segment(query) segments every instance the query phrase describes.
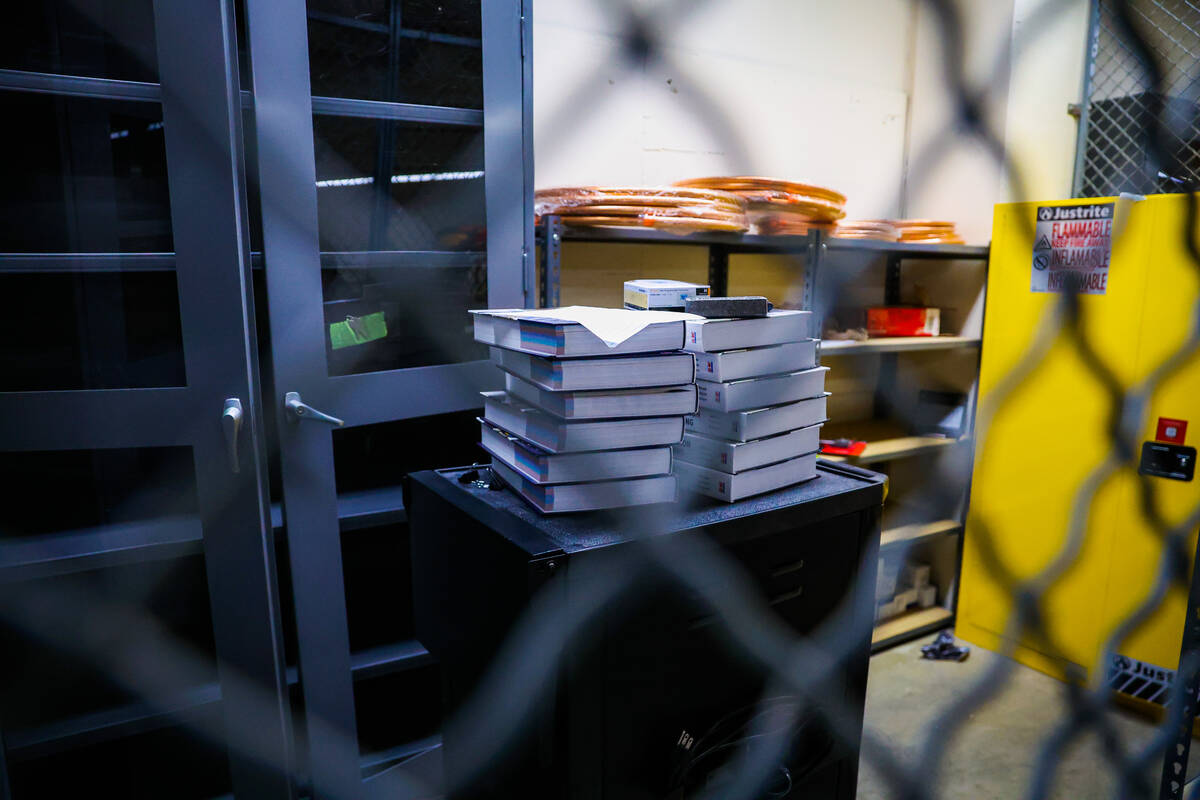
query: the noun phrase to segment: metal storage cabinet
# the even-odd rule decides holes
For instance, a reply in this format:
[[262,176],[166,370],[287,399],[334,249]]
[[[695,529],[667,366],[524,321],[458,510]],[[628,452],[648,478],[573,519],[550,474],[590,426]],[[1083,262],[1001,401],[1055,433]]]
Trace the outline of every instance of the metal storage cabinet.
[[[531,8],[521,0],[205,0],[45,0],[5,7],[0,115],[22,133],[22,158],[10,160],[0,196],[0,296],[10,301],[0,325],[0,480],[8,489],[0,532],[0,800],[69,796],[344,800],[397,795],[396,786],[433,770],[439,756],[437,666],[411,632],[402,473],[471,458],[479,395],[499,378],[470,334],[469,308],[526,306],[533,291],[532,142]],[[375,318],[370,338],[350,344],[334,333],[361,315]]]
[[[1007,650],[1021,663],[1059,678],[1074,679],[1104,668],[1117,691],[1136,699],[1162,702],[1178,660],[1190,602],[1183,592],[1170,592],[1148,618],[1109,654],[1104,652],[1108,637],[1153,589],[1163,552],[1162,537],[1144,517],[1137,465],[1124,465],[1102,481],[1088,503],[1078,552],[1039,608],[1052,644],[1027,629],[1015,640],[1006,626],[1014,611],[1012,590],[1004,587],[979,538],[989,534],[995,554],[1015,578],[1026,581],[1048,567],[1068,541],[1077,493],[1093,479],[1092,474],[1110,456],[1110,397],[1064,335],[1040,356],[1034,344],[1040,320],[1059,299],[1059,294],[1030,291],[1035,249],[1035,223],[1041,210],[1112,203],[1113,245],[1105,292],[1079,295],[1086,338],[1123,393],[1150,388],[1141,417],[1123,431],[1140,454],[1143,443],[1155,442],[1159,418],[1192,420],[1182,445],[1194,447],[1200,367],[1193,358],[1167,374],[1156,373],[1172,354],[1186,345],[1200,283],[1183,235],[1190,202],[1185,195],[1158,195],[1134,203],[1116,197],[997,205],[979,397],[983,408],[1002,396],[1011,372],[1036,354],[1039,364],[984,428],[980,426],[971,494],[971,517],[964,544],[957,635],[988,649]],[[1145,475],[1168,525],[1182,525],[1200,498],[1200,483],[1152,474]],[[1167,678],[1144,680],[1133,670],[1139,661],[1145,671]],[[1195,552],[1195,530],[1190,531],[1189,557]]]
[[[549,650],[507,651],[499,703],[487,705],[495,717],[444,730],[445,769],[452,783],[466,781],[452,797],[592,798],[658,798],[669,795],[672,752],[683,731],[698,736],[723,716],[760,699],[768,683],[769,673],[729,636],[713,607],[669,576],[638,538],[656,529],[655,550],[680,560],[687,545],[715,543],[748,578],[761,608],[799,634],[812,632],[841,606],[851,624],[839,629],[850,645],[836,688],[853,717],[854,744],[837,743],[815,722],[804,728],[790,750],[791,797],[854,797],[871,632],[883,475],[822,463],[816,481],[730,505],[698,500],[693,505],[558,517],[542,517],[511,492],[458,483],[464,468],[411,475],[407,501],[412,537],[416,625],[419,638],[443,664],[445,701],[450,714],[463,707],[528,609],[550,609],[571,623],[546,638]],[[551,659],[551,676],[517,729],[514,745],[471,779],[467,774],[472,736],[502,736],[499,728],[522,708],[519,687]],[[718,575],[706,570],[704,580],[719,598],[737,590]]]

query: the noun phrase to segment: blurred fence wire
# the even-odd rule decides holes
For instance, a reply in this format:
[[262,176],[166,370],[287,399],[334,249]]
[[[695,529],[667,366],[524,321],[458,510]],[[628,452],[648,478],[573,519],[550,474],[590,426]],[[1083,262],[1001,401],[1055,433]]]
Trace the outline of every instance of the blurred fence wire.
[[[700,595],[721,623],[730,645],[767,668],[771,676],[767,698],[789,695],[795,703],[773,706],[756,721],[755,744],[734,759],[734,781],[696,796],[731,798],[761,796],[797,718],[815,714],[833,736],[854,747],[861,736],[857,719],[840,701],[843,666],[866,635],[851,610],[859,593],[874,596],[875,586],[857,586],[821,628],[802,636],[783,625],[721,549],[694,538],[654,536],[668,520],[617,515],[613,522],[635,529],[642,541],[623,568],[580,578],[586,602],[569,607],[538,598],[512,634],[476,696],[446,726],[467,732],[476,773],[487,770],[521,730],[525,714],[550,686],[554,659],[584,635],[591,617],[648,575]],[[1171,0],[1099,0],[1093,17],[1091,96],[1083,98],[1086,150],[1076,194],[1093,197],[1121,192],[1191,191],[1200,175],[1196,94],[1200,81],[1200,6]],[[1172,525],[1161,508],[1153,478],[1138,476],[1142,514],[1162,541],[1156,582],[1135,610],[1109,634],[1102,662],[1093,666],[1089,683],[1063,684],[1067,712],[1041,742],[1025,797],[1049,797],[1064,752],[1085,734],[1100,737],[1117,798],[1183,797],[1191,716],[1200,693],[1200,631],[1190,624],[1164,719],[1151,741],[1132,743],[1113,724],[1106,662],[1161,604],[1174,586],[1189,591],[1192,566],[1189,538],[1200,524],[1200,506]],[[1041,319],[1027,354],[978,411],[978,430],[1000,417],[1057,341],[1067,341],[1107,394],[1109,450],[1077,490],[1062,547],[1038,574],[1023,579],[997,546],[1006,532],[972,508],[968,527],[991,575],[1013,602],[1004,638],[1010,656],[1017,640],[1034,636],[1045,654],[1063,650],[1046,623],[1045,599],[1079,557],[1095,497],[1106,480],[1119,473],[1137,474],[1138,439],[1149,400],[1161,383],[1195,360],[1200,346],[1200,305],[1193,310],[1188,339],[1140,384],[1127,390],[1087,334],[1087,306],[1070,290]],[[956,137],[971,137],[1008,175],[1017,196],[1023,196],[1023,165],[1008,157],[1003,136],[986,111],[988,100],[1004,85],[1011,60],[1073,6],[1063,0],[1043,0],[1033,15],[1039,24],[1023,26],[982,82],[972,82],[964,62],[967,43],[963,4],[952,0],[914,0],[937,24],[944,89],[956,108],[951,126],[911,160],[910,184],[930,179]],[[13,627],[88,657],[129,691],[159,701],[158,675],[145,671],[146,653],[112,647],[140,624],[124,605],[105,605],[101,598],[56,598],[22,583],[0,596],[3,619]],[[863,755],[898,799],[923,800],[944,796],[939,783],[948,750],[973,713],[998,697],[1012,681],[1017,662],[1001,657],[961,694],[946,701],[918,737],[920,746],[912,759],[868,725],[861,733]],[[673,73],[685,75],[684,66],[671,62],[670,33],[715,0],[676,0],[654,4],[608,0],[604,13],[624,21],[611,58],[596,67],[605,76],[618,64],[636,74],[648,63],[670,64]],[[693,118],[716,138],[733,164],[749,164],[754,148],[720,98],[701,89],[689,95]],[[597,113],[585,80],[567,103],[551,111],[540,135],[551,149]],[[956,504],[962,488],[961,464],[942,462],[924,478],[917,495],[935,504]],[[187,649],[160,630],[145,635],[156,646],[155,664],[171,665],[181,674],[199,671]],[[1199,271],[1195,194],[1189,194],[1188,214],[1178,232]],[[426,796],[435,789],[410,785],[399,773],[387,774],[379,796]],[[198,733],[233,748],[253,748],[253,739],[206,727]],[[818,297],[818,315],[837,306],[844,283]],[[89,605],[104,627],[81,626],[72,609]],[[1146,776],[1162,762],[1162,785]],[[468,782],[473,774],[449,775],[451,782]],[[977,442],[986,469],[987,439]]]
[[[1197,165],[1195,96],[1200,8],[1188,2],[1101,0],[1092,10],[1090,77],[1084,112],[1089,118],[1078,196],[1193,189]],[[1164,381],[1194,359],[1200,344],[1200,308],[1195,308],[1188,340],[1141,383],[1127,391],[1086,333],[1086,306],[1078,300],[1078,287],[1069,287],[1041,321],[1029,351],[979,411],[976,429],[988,430],[1058,340],[1067,340],[1108,397],[1109,452],[1078,487],[1062,548],[1036,575],[1023,579],[995,545],[1006,532],[972,508],[968,526],[992,576],[1012,599],[1013,612],[1002,639],[1009,657],[1020,639],[1033,637],[1046,654],[1063,652],[1046,623],[1044,600],[1079,557],[1096,493],[1117,472],[1137,473],[1138,440],[1150,398]],[[1067,712],[1041,743],[1026,795],[1033,799],[1049,796],[1064,751],[1085,733],[1099,736],[1118,797],[1183,797],[1190,721],[1196,699],[1200,641],[1190,629],[1162,724],[1150,742],[1128,743],[1108,715],[1113,694],[1106,680],[1109,658],[1159,608],[1172,585],[1188,589],[1192,564],[1187,541],[1200,522],[1200,507],[1172,526],[1160,508],[1153,478],[1138,476],[1142,512],[1163,543],[1156,583],[1132,614],[1110,633],[1101,661],[1092,668],[1090,684],[1064,683]],[[720,551],[694,543],[665,545],[643,524],[650,566],[704,597],[723,620],[735,645],[773,671],[773,689],[794,694],[838,736],[854,740],[855,726],[828,687],[861,635],[844,609],[811,635],[798,637],[775,622]],[[1015,196],[1025,198],[1023,166],[1007,155],[1002,132],[990,121],[986,104],[1002,87],[1014,59],[1071,8],[1060,0],[1043,0],[981,83],[972,82],[965,65],[964,5],[950,0],[922,0],[917,4],[935,20],[941,47],[943,83],[956,111],[951,124],[911,159],[910,186],[927,180],[947,156],[948,144],[964,135],[975,140],[1006,174]],[[1012,679],[1016,661],[998,658],[966,691],[945,703],[925,728],[916,760],[907,759],[868,726],[863,732],[863,758],[873,763],[895,797],[913,800],[943,796],[938,779],[948,749],[973,713],[1000,695]],[[612,1],[607,8],[627,21],[618,54],[633,72],[652,62],[667,62],[670,30],[705,4],[660,4],[650,12]],[[717,99],[702,95],[693,110],[739,165],[752,163],[743,155],[751,150]],[[721,797],[759,797],[774,762],[746,755],[735,788],[723,787]],[[952,504],[962,485],[956,466],[944,462],[924,480],[919,495]],[[554,148],[589,99],[581,87],[570,102],[552,112],[547,147]],[[1180,235],[1199,270],[1194,230],[1195,201],[1192,194]],[[818,298],[818,316],[837,306],[844,279]],[[476,698],[479,708],[498,702],[520,671],[506,670],[510,684]],[[976,444],[983,454],[979,469],[987,469],[987,439]],[[1162,785],[1146,775],[1162,762]],[[537,630],[537,620],[526,620],[523,631]],[[532,641],[511,644],[515,653]]]

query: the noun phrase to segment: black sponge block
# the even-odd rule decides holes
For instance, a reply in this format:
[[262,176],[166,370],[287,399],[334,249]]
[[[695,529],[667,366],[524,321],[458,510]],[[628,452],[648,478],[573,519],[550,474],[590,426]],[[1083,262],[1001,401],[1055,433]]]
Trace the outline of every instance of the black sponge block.
[[765,297],[757,296],[741,296],[739,297],[691,297],[685,299],[685,311],[708,318],[765,317],[772,306]]

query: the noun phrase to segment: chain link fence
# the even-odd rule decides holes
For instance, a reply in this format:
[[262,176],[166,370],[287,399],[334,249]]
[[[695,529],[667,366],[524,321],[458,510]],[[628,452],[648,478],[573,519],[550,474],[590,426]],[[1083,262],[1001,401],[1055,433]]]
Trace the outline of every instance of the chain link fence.
[[[487,733],[473,738],[475,771],[488,770],[527,720],[523,714],[549,686],[554,658],[586,634],[589,620],[649,572],[705,599],[736,648],[771,671],[772,692],[796,700],[776,713],[783,717],[735,762],[737,779],[705,797],[758,798],[793,722],[802,714],[816,715],[835,738],[857,747],[859,731],[854,716],[840,704],[838,686],[844,662],[863,637],[851,612],[854,592],[818,630],[802,637],[781,625],[725,554],[701,541],[653,535],[669,522],[641,516],[621,520],[644,539],[625,570],[610,568],[590,582],[581,577],[585,601],[566,607],[543,597],[536,601],[510,638],[475,698],[448,725]],[[1197,178],[1195,98],[1200,37],[1200,8],[1187,2],[1101,1],[1094,22],[1092,85],[1083,114],[1077,193],[1086,196],[1187,189]],[[1053,344],[1064,337],[1107,395],[1109,449],[1072,498],[1072,517],[1062,549],[1032,578],[1021,578],[995,545],[1006,533],[972,510],[968,526],[996,581],[1003,585],[1014,610],[1003,641],[1037,636],[1046,654],[1061,649],[1044,622],[1045,599],[1079,557],[1093,500],[1105,480],[1119,473],[1136,474],[1139,435],[1149,398],[1164,381],[1195,361],[1200,345],[1200,307],[1194,309],[1186,342],[1138,385],[1127,390],[1087,336],[1087,307],[1069,290],[1042,320],[1031,349],[979,412],[976,427],[984,431],[1044,360]],[[1068,712],[1042,739],[1025,797],[1049,797],[1064,753],[1085,734],[1100,737],[1117,798],[1184,797],[1183,774],[1198,691],[1200,632],[1194,622],[1186,633],[1177,678],[1160,699],[1169,711],[1151,741],[1130,742],[1113,723],[1107,661],[1093,670],[1091,682],[1063,685]],[[156,647],[127,652],[113,649],[105,630],[145,626],[137,614],[96,597],[61,598],[30,584],[4,596],[3,612],[8,624],[93,661],[121,686],[153,701],[162,676],[146,670],[148,662],[182,675],[197,667],[166,633],[147,631],[143,639]],[[924,730],[911,732],[919,744],[912,758],[868,724],[862,734],[862,756],[881,777],[892,797],[913,800],[938,799],[947,751],[975,713],[997,697],[1013,679],[1017,663],[1003,657],[939,709]],[[909,162],[917,169],[933,171],[948,137],[971,136],[1004,169],[1020,195],[1022,165],[1007,159],[1002,137],[982,109],[997,85],[972,82],[964,66],[962,7],[951,0],[918,0],[937,22],[946,88],[956,109],[952,130]],[[1170,589],[1189,590],[1192,556],[1187,546],[1200,521],[1200,506],[1175,525],[1166,522],[1152,478],[1139,477],[1141,509],[1163,543],[1157,579],[1138,607],[1109,635],[1106,653],[1113,653],[1162,604]],[[668,35],[705,4],[702,0],[638,4],[606,2],[606,13],[624,21],[617,61],[635,71],[649,61],[668,61]],[[696,92],[694,114],[732,155],[752,150],[718,98]],[[583,90],[553,115],[544,135],[566,137],[589,117],[591,103]],[[428,797],[454,787],[416,787],[400,772],[380,775],[379,796]],[[933,470],[918,489],[930,502],[953,503],[960,476]],[[253,748],[243,732],[225,732],[216,727],[197,731],[232,748]],[[1179,231],[1200,270],[1194,227],[1196,209],[1193,195],[1184,227]],[[1063,0],[1044,0],[1037,13],[1043,20],[1068,12]],[[85,605],[107,626],[82,626],[73,614]],[[1145,777],[1165,760],[1162,785]],[[820,299],[827,309],[838,306],[837,296]],[[468,781],[470,775],[451,775],[450,782]],[[986,461],[988,441],[977,443]],[[1200,797],[1200,785],[1186,796]]]
[[[1189,188],[1196,168],[1194,99],[1200,8],[1188,3],[1103,1],[1094,15],[1091,78],[1078,194],[1089,196]],[[1157,695],[1168,712],[1152,740],[1131,742],[1113,721],[1109,660],[1161,605],[1170,589],[1189,587],[1191,556],[1187,543],[1200,521],[1200,506],[1178,524],[1167,524],[1152,479],[1140,476],[1140,508],[1163,542],[1156,582],[1135,610],[1109,634],[1101,664],[1062,687],[1068,710],[1040,744],[1025,797],[1050,797],[1065,752],[1087,734],[1099,738],[1116,798],[1183,797],[1191,722],[1196,707],[1200,640],[1188,629],[1176,681]],[[1095,496],[1113,475],[1137,472],[1138,440],[1149,400],[1160,384],[1195,359],[1200,342],[1200,308],[1195,309],[1186,342],[1138,385],[1127,390],[1087,334],[1087,308],[1070,289],[1043,319],[1027,355],[979,411],[976,428],[985,431],[1045,360],[1054,343],[1064,336],[1108,397],[1109,454],[1094,467],[1071,501],[1072,515],[1062,549],[1034,576],[1022,578],[996,545],[1007,532],[972,510],[967,525],[995,580],[1003,585],[1014,610],[1002,637],[1007,657],[1022,637],[1033,637],[1044,654],[1064,652],[1045,622],[1045,600],[1079,558]],[[856,726],[829,688],[857,638],[846,607],[810,636],[799,637],[778,627],[721,554],[698,544],[663,545],[652,525],[641,524],[650,566],[711,603],[738,647],[773,671],[776,685],[802,701],[806,713],[816,713],[832,733],[853,743]],[[909,757],[868,724],[862,735],[862,757],[886,783],[890,796],[912,800],[945,796],[939,784],[948,751],[975,713],[1001,695],[1019,668],[1013,659],[997,658],[965,691],[943,703],[917,738],[916,758]],[[977,84],[967,75],[963,3],[926,0],[918,4],[933,15],[940,35],[943,81],[956,109],[951,127],[909,160],[917,173],[933,173],[955,136],[968,135],[1006,172],[1016,196],[1024,197],[1022,165],[1007,157],[1002,132],[991,124],[985,106],[1003,82],[999,77]],[[666,59],[667,33],[704,3],[663,3],[649,9],[609,2],[627,21],[622,53],[631,70]],[[487,713],[515,688],[536,694],[506,659],[462,718],[475,724],[495,719]],[[1022,29],[988,76],[1003,75],[1015,57],[1069,8],[1067,3],[1045,0]],[[578,630],[587,620],[563,620],[557,611],[535,607],[505,651],[510,655],[538,647],[537,630]],[[749,150],[719,99],[702,96],[695,111],[733,155]],[[746,755],[736,786],[700,796],[757,797],[770,774],[771,758]],[[928,475],[919,492],[934,502],[952,502],[958,477],[949,464]],[[564,137],[587,109],[585,91],[554,113],[548,129]],[[1200,269],[1192,228],[1194,198],[1180,234]],[[765,735],[758,754],[783,748],[783,734]],[[594,589],[597,607],[608,601],[612,585]],[[838,305],[837,295],[818,300],[818,314]],[[478,763],[487,764],[496,751],[481,742]],[[977,442],[986,464],[988,441]],[[1148,778],[1162,764],[1162,781]],[[1200,797],[1200,786],[1187,795]]]
[[[1171,192],[1193,188],[1200,173],[1200,120],[1197,116],[1197,64],[1200,60],[1200,13],[1195,3],[1166,0],[1141,0],[1124,5],[1105,0],[1099,0],[1092,13],[1084,104],[1080,121],[1079,164],[1075,178],[1076,197],[1110,196],[1124,191],[1138,193]],[[1141,60],[1143,47],[1161,71],[1157,81]],[[1149,140],[1157,128],[1162,140],[1157,149]],[[1159,147],[1171,156],[1168,164],[1160,161]],[[1128,34],[1136,30],[1140,42]]]

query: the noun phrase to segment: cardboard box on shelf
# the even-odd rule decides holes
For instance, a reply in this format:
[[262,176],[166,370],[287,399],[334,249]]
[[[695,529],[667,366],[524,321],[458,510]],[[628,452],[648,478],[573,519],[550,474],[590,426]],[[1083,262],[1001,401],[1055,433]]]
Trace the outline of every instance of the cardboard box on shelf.
[[891,601],[877,605],[876,622],[884,620],[898,615],[904,611],[905,607],[899,604],[894,597]]
[[920,589],[929,585],[931,576],[931,569],[930,565],[924,564],[915,564],[911,563],[906,565],[904,572],[903,585],[913,588]]
[[898,592],[893,601],[900,606],[901,610],[905,610],[909,607],[917,603],[919,598],[919,589],[914,588],[911,588]]
[[940,335],[940,312],[938,308],[931,308],[896,306],[872,307],[867,309],[867,328],[870,336],[922,336],[931,337]]

